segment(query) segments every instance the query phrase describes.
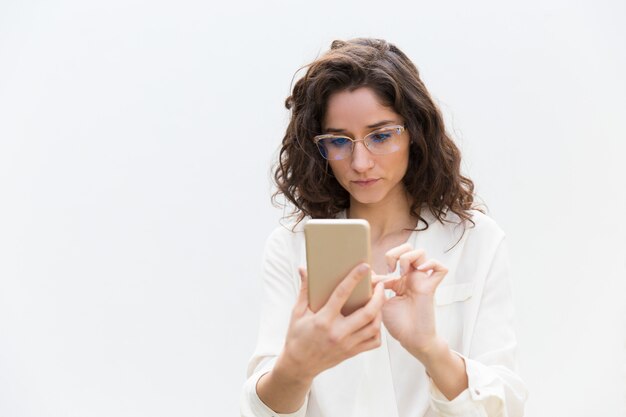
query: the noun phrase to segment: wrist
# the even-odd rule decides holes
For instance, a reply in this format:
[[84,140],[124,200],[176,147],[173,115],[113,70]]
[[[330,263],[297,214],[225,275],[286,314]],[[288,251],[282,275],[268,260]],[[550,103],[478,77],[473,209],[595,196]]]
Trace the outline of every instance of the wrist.
[[436,336],[428,345],[417,347],[404,347],[424,365],[427,370],[434,364],[439,362],[450,354],[450,350],[446,341]]
[[446,341],[442,339],[439,339],[430,346],[428,350],[420,351],[416,356],[424,366],[426,372],[429,377],[442,394],[449,400],[453,400],[464,390],[468,388],[468,378],[464,359],[459,355],[455,354],[449,347]]
[[294,413],[302,408],[311,386],[311,381],[302,377],[296,369],[289,365],[289,358],[282,353],[277,359],[272,369],[267,373],[261,376],[257,382],[256,389],[257,395],[260,401],[276,413],[283,414],[289,414]]
[[272,371],[274,377],[291,384],[306,386],[310,386],[315,375],[313,375],[309,372],[294,358],[290,354],[284,350],[278,357]]

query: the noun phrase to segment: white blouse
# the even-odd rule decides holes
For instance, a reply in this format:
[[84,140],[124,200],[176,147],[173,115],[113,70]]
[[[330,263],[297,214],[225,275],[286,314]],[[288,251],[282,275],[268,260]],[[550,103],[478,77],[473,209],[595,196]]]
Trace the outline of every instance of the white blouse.
[[241,416],[343,417],[501,416],[506,417],[522,416],[527,393],[524,383],[516,374],[516,340],[512,326],[513,312],[509,266],[503,232],[492,219],[474,210],[472,216],[475,226],[469,225],[464,234],[455,215],[449,212],[444,225],[429,213],[422,215],[429,225],[427,230],[413,232],[408,241],[415,248],[425,249],[427,259],[437,259],[450,270],[436,291],[436,330],[465,361],[469,387],[450,402],[443,396],[426,373],[422,364],[410,354],[382,327],[382,343],[379,348],[359,354],[316,376],[302,408],[291,414],[276,414],[260,400],[256,392],[258,378],[270,371],[283,347],[292,309],[299,291],[300,280],[297,268],[306,264],[303,227],[304,221],[292,232],[290,226],[276,228],[266,242],[262,276],[265,293],[257,345],[248,367],[248,378],[244,386],[241,399]]

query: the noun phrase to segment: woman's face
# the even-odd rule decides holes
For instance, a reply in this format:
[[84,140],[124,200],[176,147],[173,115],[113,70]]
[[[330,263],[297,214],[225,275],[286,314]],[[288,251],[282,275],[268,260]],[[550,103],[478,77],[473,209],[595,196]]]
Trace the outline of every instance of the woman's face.
[[[410,144],[408,132],[401,133],[400,149],[392,153],[381,155],[371,153],[362,142],[355,142],[351,157],[340,160],[329,160],[328,162],[338,182],[349,192],[353,203],[370,204],[383,203],[388,200],[404,194],[403,178],[407,170]],[[337,92],[330,96],[323,125],[324,133],[342,134],[357,140],[362,139],[370,132],[384,126],[405,124],[402,118],[393,108],[382,105],[372,88],[362,87],[355,90]]]

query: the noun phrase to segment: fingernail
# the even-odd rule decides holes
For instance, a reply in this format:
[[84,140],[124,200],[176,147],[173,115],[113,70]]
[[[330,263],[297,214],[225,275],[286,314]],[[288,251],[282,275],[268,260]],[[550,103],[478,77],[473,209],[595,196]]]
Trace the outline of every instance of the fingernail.
[[369,266],[366,264],[361,264],[358,268],[358,272],[363,273],[368,272],[369,270]]
[[416,269],[420,270],[424,269],[424,268],[426,264],[426,263],[419,265]]
[[400,274],[401,276],[404,275],[404,267],[400,266]]

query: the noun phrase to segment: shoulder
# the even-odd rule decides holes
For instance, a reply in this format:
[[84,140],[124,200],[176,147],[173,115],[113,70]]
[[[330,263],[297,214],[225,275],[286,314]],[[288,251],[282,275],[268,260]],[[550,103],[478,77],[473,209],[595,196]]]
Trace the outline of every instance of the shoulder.
[[444,229],[457,232],[454,234],[461,233],[466,234],[474,240],[487,240],[500,241],[505,237],[505,233],[495,220],[486,214],[477,210],[473,209],[468,211],[471,219],[464,221],[457,215],[449,210],[446,214],[443,222],[439,222],[434,216],[430,215],[429,228],[432,221],[440,223]]
[[304,238],[304,225],[307,219],[306,218],[300,222],[298,222],[291,220],[285,221],[281,221],[281,224],[273,229],[273,230],[269,235],[266,241],[266,251],[270,251],[289,252],[289,250],[297,250],[301,242]]
[[492,239],[499,241],[505,238],[505,234],[501,227],[492,218],[478,210],[471,210],[471,219],[474,224],[469,223],[467,226],[469,232],[481,238]]
[[494,219],[482,212],[475,210],[470,211],[472,223],[468,221],[465,225],[464,234],[462,241],[462,245],[459,245],[466,262],[479,264],[487,267],[493,263],[495,259],[501,255],[506,246],[505,240],[506,236],[503,230]]
[[474,258],[480,254],[480,259],[490,258],[490,253],[494,253],[505,237],[504,232],[492,218],[477,210],[470,210],[468,214],[470,215],[469,219],[464,221],[457,215],[450,211],[446,212],[442,220],[438,220],[434,214],[426,210],[422,216],[428,225],[427,229],[422,231],[421,239],[418,232],[419,244],[428,248],[434,255],[449,259],[449,264],[468,257]]

